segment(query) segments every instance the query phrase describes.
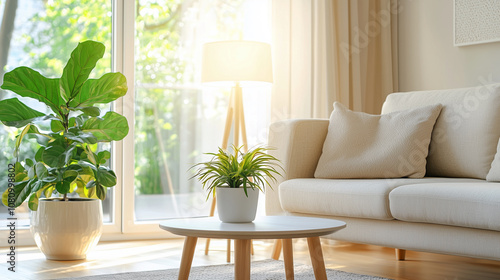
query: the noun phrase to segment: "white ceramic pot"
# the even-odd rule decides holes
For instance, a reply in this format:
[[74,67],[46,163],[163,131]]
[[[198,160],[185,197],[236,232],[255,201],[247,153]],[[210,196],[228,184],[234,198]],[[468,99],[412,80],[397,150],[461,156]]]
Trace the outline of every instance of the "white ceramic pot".
[[239,188],[217,187],[216,192],[217,209],[219,218],[222,222],[235,223],[246,223],[251,222],[255,219],[258,202],[259,190],[249,188],[247,189],[248,197],[246,196],[243,188]]
[[37,211],[32,211],[31,216],[31,231],[34,236],[36,244],[49,260],[74,260],[85,259],[88,252],[97,244],[102,233],[102,223],[103,218],[101,201],[97,199],[72,198],[67,201],[63,201],[56,199],[40,199]]

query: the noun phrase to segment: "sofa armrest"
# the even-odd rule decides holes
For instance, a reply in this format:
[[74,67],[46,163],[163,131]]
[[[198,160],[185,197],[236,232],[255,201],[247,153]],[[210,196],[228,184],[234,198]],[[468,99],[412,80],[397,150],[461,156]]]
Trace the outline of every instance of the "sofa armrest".
[[269,131],[269,146],[272,150],[269,153],[279,159],[285,171],[282,177],[278,176],[276,182],[266,187],[266,215],[277,215],[283,212],[279,200],[278,186],[284,181],[296,178],[313,178],[317,164],[322,152],[323,144],[327,134],[329,122],[329,119],[295,119],[282,121],[271,124]]

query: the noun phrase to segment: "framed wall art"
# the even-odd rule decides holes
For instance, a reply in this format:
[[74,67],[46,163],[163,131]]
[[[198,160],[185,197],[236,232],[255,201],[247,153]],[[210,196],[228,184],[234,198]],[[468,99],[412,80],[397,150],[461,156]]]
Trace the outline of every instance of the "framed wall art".
[[454,0],[454,46],[462,46],[485,43],[500,41],[500,0],[476,0],[472,1],[468,0]]

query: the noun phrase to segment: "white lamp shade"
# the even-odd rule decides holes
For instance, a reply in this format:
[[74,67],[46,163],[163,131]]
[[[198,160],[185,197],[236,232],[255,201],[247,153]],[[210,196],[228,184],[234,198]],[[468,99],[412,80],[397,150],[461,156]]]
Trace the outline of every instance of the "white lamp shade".
[[273,83],[271,55],[271,48],[269,44],[251,41],[220,41],[218,42],[206,43],[203,47],[201,82],[245,82],[249,81],[254,82],[264,82]]

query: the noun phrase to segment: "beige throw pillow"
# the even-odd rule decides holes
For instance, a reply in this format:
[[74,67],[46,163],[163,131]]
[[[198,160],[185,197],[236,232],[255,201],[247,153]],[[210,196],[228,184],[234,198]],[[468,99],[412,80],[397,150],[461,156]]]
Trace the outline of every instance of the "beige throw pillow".
[[336,102],[331,116],[327,135],[315,173],[315,178],[397,178],[401,177],[420,178],[424,177],[429,144],[433,127],[443,105],[438,104],[380,115],[372,115],[360,112],[351,111],[341,104]]

